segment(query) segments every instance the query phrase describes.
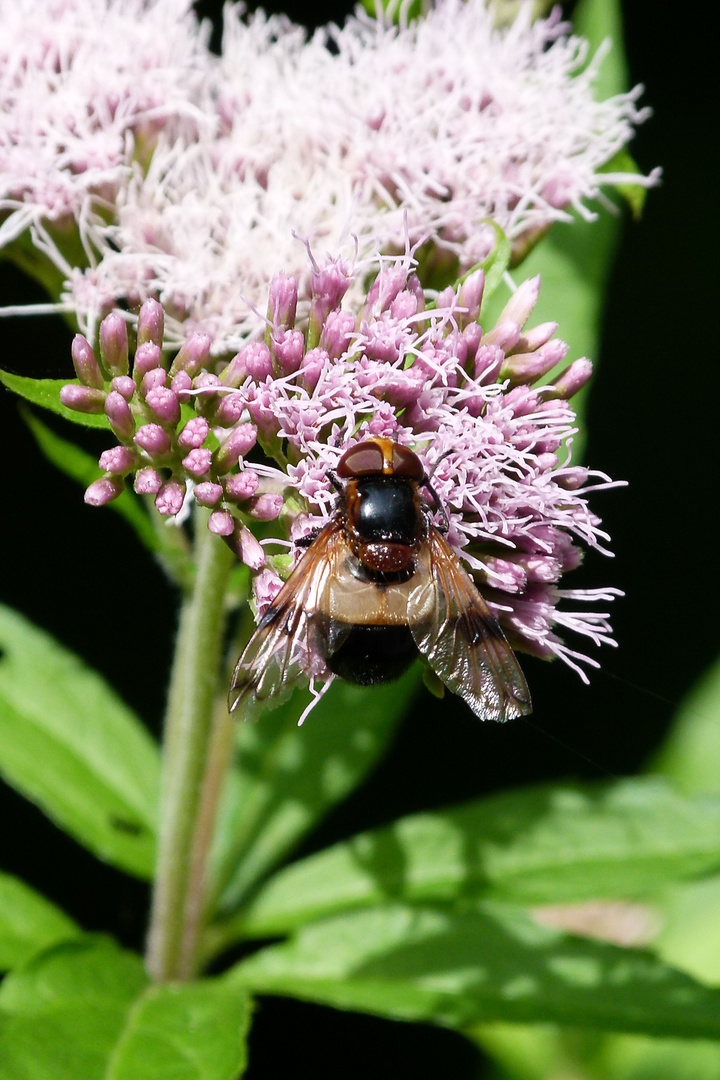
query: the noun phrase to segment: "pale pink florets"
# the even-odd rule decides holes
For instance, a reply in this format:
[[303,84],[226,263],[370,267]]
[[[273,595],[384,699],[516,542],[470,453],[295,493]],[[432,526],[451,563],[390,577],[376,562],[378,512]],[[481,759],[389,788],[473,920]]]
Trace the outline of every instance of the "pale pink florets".
[[[644,117],[635,91],[598,103],[592,99],[596,64],[584,68],[586,47],[552,16],[531,22],[528,4],[511,26],[495,27],[493,10],[480,0],[441,0],[421,19],[401,28],[360,13],[309,38],[285,18],[245,15],[241,4],[226,10],[222,56],[212,56],[185,0],[0,0],[0,248],[34,228],[34,242],[65,280],[62,302],[77,314],[83,331],[92,339],[100,320],[121,299],[134,308],[150,295],[164,297],[167,341],[178,346],[193,330],[211,336],[216,352],[237,350],[257,327],[250,305],[262,311],[268,282],[280,266],[295,283],[295,303],[310,326],[309,344],[333,353],[336,334],[325,344],[316,334],[335,305],[333,269],[324,266],[328,289],[319,289],[297,235],[312,237],[315,248],[338,251],[353,233],[360,258],[424,241],[460,273],[487,257],[497,238],[490,217],[518,249],[573,208],[583,213],[604,184],[652,179],[601,171]],[[74,231],[88,254],[85,268],[68,266],[64,253]],[[281,359],[284,374],[295,372],[300,356],[297,339],[289,335]],[[363,300],[361,279],[345,282],[355,311]]]

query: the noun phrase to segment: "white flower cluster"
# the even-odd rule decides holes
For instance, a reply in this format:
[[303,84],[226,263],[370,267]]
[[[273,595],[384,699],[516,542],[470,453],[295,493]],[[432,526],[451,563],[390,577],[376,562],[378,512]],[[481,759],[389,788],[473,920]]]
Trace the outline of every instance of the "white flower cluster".
[[490,218],[516,243],[595,197],[602,183],[619,179],[597,171],[627,142],[642,116],[635,91],[599,104],[592,99],[593,65],[586,66],[585,43],[567,35],[555,15],[533,23],[527,13],[507,28],[496,28],[484,0],[443,0],[422,20],[400,27],[359,14],[310,38],[285,18],[245,15],[242,5],[226,9],[222,56],[213,56],[186,0],[0,0],[0,247],[25,237],[55,265],[63,279],[62,302],[77,313],[82,330],[92,338],[98,320],[119,302],[134,306],[153,295],[165,305],[169,341],[179,343],[192,330],[210,334],[216,351],[237,349],[257,322],[249,307],[261,305],[276,271],[298,274],[308,266],[301,236],[319,251],[359,248],[359,259],[377,251],[399,251],[426,238],[458,259],[461,272],[487,255],[494,241]]

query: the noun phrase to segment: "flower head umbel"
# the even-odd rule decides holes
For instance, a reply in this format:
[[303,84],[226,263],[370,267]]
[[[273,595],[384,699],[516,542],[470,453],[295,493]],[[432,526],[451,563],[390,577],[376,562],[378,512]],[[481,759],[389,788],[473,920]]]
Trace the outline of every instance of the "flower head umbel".
[[592,367],[586,359],[561,366],[567,348],[556,336],[553,322],[526,328],[540,288],[538,278],[521,284],[492,329],[478,322],[485,280],[481,269],[428,302],[416,276],[412,256],[376,260],[374,280],[358,313],[342,304],[371,267],[367,263],[350,268],[341,258],[311,265],[307,320],[297,322],[298,278],[279,274],[271,284],[265,342],[250,342],[224,366],[211,362],[209,339],[193,334],[168,369],[161,356],[162,311],[151,301],[140,312],[137,349],[130,369],[125,321],[113,313],[102,323],[100,363],[83,337],[76,338],[73,354],[80,383],[64,389],[63,403],[74,408],[105,412],[119,443],[100,457],[105,474],[88,489],[86,500],[99,506],[117,496],[131,475],[137,492],[152,496],[161,515],[178,515],[188,495],[211,510],[210,529],[224,537],[254,573],[258,611],[270,602],[282,582],[252,530],[252,521],[279,519],[278,542],[298,541],[330,518],[337,498],[328,476],[349,444],[382,435],[412,448],[421,459],[446,510],[451,544],[471,570],[513,644],[544,658],[558,654],[574,667],[583,656],[565,644],[556,628],[573,629],[598,644],[611,641],[606,612],[566,610],[565,601],[608,602],[616,590],[566,590],[559,583],[581,560],[581,545],[601,549],[606,538],[588,504],[587,491],[611,485],[607,477],[572,464],[570,454],[575,418],[569,399],[588,381]]
[[[351,226],[362,256],[403,250],[406,233],[413,244],[424,242],[423,264],[462,274],[487,256],[497,236],[488,218],[504,231],[517,254],[555,221],[568,219],[573,210],[592,217],[588,202],[618,181],[649,184],[656,178],[606,168],[647,112],[637,107],[638,90],[597,103],[592,94],[599,60],[587,64],[587,45],[553,15],[533,22],[528,4],[510,26],[497,27],[493,8],[480,0],[439,0],[423,19],[396,27],[383,13],[374,19],[361,12],[310,37],[284,17],[246,16],[242,4],[226,8],[222,56],[212,55],[184,0],[0,0],[0,247],[12,245],[28,231],[62,283],[60,304],[76,313],[84,333],[94,338],[98,321],[120,302],[136,307],[149,296],[163,299],[167,340],[177,346],[193,331],[210,334],[215,351],[237,349],[254,327],[248,304],[261,308],[269,281],[279,266],[298,279],[309,270],[292,232],[337,251]],[[362,302],[362,281],[352,281],[355,308]]]

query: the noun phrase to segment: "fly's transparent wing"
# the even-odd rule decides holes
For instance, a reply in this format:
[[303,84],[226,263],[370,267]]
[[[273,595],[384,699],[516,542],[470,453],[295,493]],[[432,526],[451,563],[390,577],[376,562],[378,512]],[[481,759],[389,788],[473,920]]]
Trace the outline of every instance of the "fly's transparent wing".
[[326,604],[324,599],[330,581],[336,573],[339,562],[345,557],[346,547],[341,525],[335,521],[326,526],[308,549],[271,605],[266,611],[238,661],[232,677],[228,698],[228,710],[233,713],[242,703],[251,711],[274,697],[278,704],[318,658],[322,659],[322,644],[318,635],[318,619]]
[[427,541],[421,548],[416,576],[417,585],[412,597],[409,614],[411,631],[418,649],[441,680],[451,691],[462,697],[479,718],[503,721],[530,713],[532,708],[529,691],[523,672],[496,619],[447,542],[435,528],[430,525]]

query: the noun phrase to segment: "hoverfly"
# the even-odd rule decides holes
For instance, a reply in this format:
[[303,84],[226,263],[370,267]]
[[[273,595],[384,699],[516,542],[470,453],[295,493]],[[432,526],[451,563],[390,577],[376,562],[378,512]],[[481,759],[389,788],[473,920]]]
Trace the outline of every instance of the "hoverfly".
[[438,509],[440,504],[417,454],[388,438],[375,438],[352,446],[341,456],[333,482],[339,493],[334,516],[314,539],[258,625],[235,667],[227,703],[231,712],[243,701],[257,705],[276,695],[310,671],[313,658],[338,677],[364,686],[399,677],[420,653],[447,688],[462,697],[479,718],[503,721],[531,712],[530,694],[522,670],[498,623],[421,500],[419,490],[427,487]]

